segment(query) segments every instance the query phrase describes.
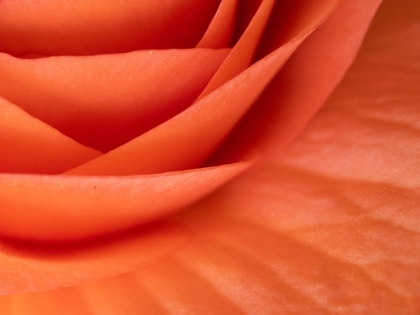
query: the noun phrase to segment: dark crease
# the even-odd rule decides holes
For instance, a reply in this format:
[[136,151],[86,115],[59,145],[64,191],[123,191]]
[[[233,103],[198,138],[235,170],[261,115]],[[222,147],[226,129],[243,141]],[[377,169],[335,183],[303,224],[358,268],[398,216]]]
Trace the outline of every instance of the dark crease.
[[87,253],[93,249],[110,246],[126,240],[142,237],[146,239],[155,235],[159,235],[160,231],[171,229],[174,227],[179,228],[177,224],[170,223],[163,221],[158,221],[152,223],[146,224],[122,231],[85,239],[65,242],[41,241],[18,239],[5,236],[0,236],[0,253],[4,253],[15,256],[31,257],[40,259],[72,257],[76,254]]

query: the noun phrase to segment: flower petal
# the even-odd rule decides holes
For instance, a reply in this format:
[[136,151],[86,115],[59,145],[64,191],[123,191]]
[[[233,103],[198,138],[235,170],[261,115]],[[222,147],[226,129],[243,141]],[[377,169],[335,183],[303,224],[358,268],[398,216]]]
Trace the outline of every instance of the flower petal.
[[[316,26],[322,23],[333,9],[336,2],[329,0],[315,2],[319,5],[322,4],[323,11],[314,10],[310,20],[305,16],[306,23],[302,24],[300,30],[293,39],[282,46],[263,59],[256,63],[214,92],[203,98],[194,105],[173,118],[126,144],[98,158],[67,172],[68,174],[101,175],[122,175],[155,173],[194,168],[205,162],[257,98],[272,78],[304,39]],[[314,5],[308,9],[314,9]]]
[[2,238],[0,242],[0,294],[8,294],[21,292],[49,290],[59,287],[69,286],[89,281],[101,279],[136,269],[153,263],[183,246],[188,242],[188,231],[181,226],[169,222],[156,224],[99,239],[69,243],[49,243],[23,242]]
[[[419,142],[410,137],[412,149],[408,155],[405,136],[412,131],[413,122],[419,122],[418,57],[420,49],[417,39],[420,21],[418,1],[407,0],[402,8],[396,1],[386,1],[361,54],[344,82],[283,160],[272,161],[243,176],[214,195],[178,217],[193,233],[189,245],[166,260],[142,270],[103,281],[46,293],[4,297],[2,301],[8,315],[44,310],[46,305],[51,305],[52,313],[70,300],[68,315],[97,310],[105,314],[145,312],[151,314],[179,313],[184,314],[210,313],[249,314],[417,314],[420,308],[419,268],[420,264],[420,227],[418,187],[420,180],[417,174],[410,176],[413,163],[418,161],[420,149]],[[348,113],[359,113],[357,129],[331,133],[326,123],[348,126]],[[371,166],[371,156],[382,163],[380,173],[376,167],[361,178],[360,165]],[[372,115],[388,118],[373,121]],[[382,78],[386,73],[385,80],[371,80],[378,76]],[[324,144],[320,155],[319,142]],[[394,159],[401,154],[405,159]],[[374,144],[367,149],[365,143]],[[361,137],[359,132],[368,131]],[[353,159],[345,158],[350,153]],[[358,4],[353,0],[346,3]]]
[[205,33],[199,42],[196,47],[199,48],[222,48],[229,47],[231,42],[235,26],[236,16],[237,14],[238,0],[222,0],[218,9],[213,19]]
[[[407,177],[420,149],[417,140],[410,141],[414,151],[397,161],[401,164],[392,174],[375,170],[368,172],[368,177],[352,179],[349,174],[360,174],[359,168],[370,155],[385,163],[380,167],[387,171],[398,164],[386,158],[392,146],[395,157],[401,153],[399,144],[418,117],[418,55],[420,48],[416,40],[420,22],[418,0],[405,0],[404,5],[394,1],[386,2],[361,55],[343,83],[325,108],[291,149],[284,161],[276,161],[244,176],[179,217],[193,232],[189,246],[166,260],[145,269],[94,283],[44,293],[7,296],[0,298],[1,308],[5,315],[30,314],[55,314],[59,311],[66,315],[86,314],[97,312],[102,314],[133,313],[165,314],[170,313],[193,314],[204,313],[254,314],[311,313],[330,314],[417,314],[420,308],[419,253],[420,222],[418,212],[419,199],[413,185],[418,183],[419,177]],[[362,136],[356,131],[349,137],[344,133],[325,133],[325,122],[334,122],[334,127],[348,121],[347,113],[361,112],[358,128],[371,131]],[[356,164],[352,164],[340,152],[350,153],[360,144],[365,155],[354,156]],[[372,122],[372,114],[390,119],[390,131],[383,135],[385,121]],[[334,175],[330,168],[338,165],[344,167],[344,179]],[[365,143],[371,140],[385,144],[366,149]],[[325,141],[323,156],[315,149],[320,141]],[[380,75],[388,73],[386,80],[371,80],[373,74]],[[368,64],[378,62],[371,74]],[[352,145],[348,147],[341,144],[350,140]],[[315,161],[316,171],[310,169]],[[298,158],[297,164],[293,165],[294,158]],[[387,173],[387,183],[382,182]],[[391,184],[396,176],[396,185]]]
[[59,173],[99,156],[100,152],[84,146],[62,134],[48,125],[29,115],[17,106],[1,98],[0,99],[0,173],[41,173],[50,174]]
[[56,175],[51,176],[0,174],[0,234],[21,239],[44,240],[72,240],[86,238],[116,232],[155,220],[179,210],[208,194],[245,170],[251,163],[244,163],[172,173],[144,176],[116,177],[79,177]]
[[[381,0],[374,0],[361,2],[341,1],[335,13],[308,38],[285,65],[244,118],[231,134],[223,146],[213,158],[211,164],[223,163],[240,159],[251,154],[255,151],[262,152],[264,156],[271,155],[275,158],[284,152],[323,104],[338,84],[354,58],[373,15]],[[281,32],[273,32],[265,37],[258,55],[262,56],[271,51],[274,45],[288,36]],[[279,18],[284,14],[281,10],[277,12]]]
[[220,0],[168,0],[156,2],[145,0],[125,0],[121,1],[109,0],[80,0],[68,2],[64,1],[47,0],[37,1],[23,0],[18,2],[7,0],[2,0],[0,7],[0,51],[19,56],[86,55],[127,52],[142,49],[184,48],[194,47],[206,29],[218,7]]
[[28,60],[15,58],[5,54],[0,54],[0,95],[19,106],[29,113],[84,145],[103,151],[108,151],[126,142],[168,119],[188,107],[200,93],[228,53],[227,49],[220,50],[204,49],[140,51],[122,54],[72,57],[53,57]]
[[198,99],[202,98],[214,91],[244,70],[250,65],[255,52],[266,25],[269,19],[275,0],[263,0],[259,8],[244,33],[235,45],[232,50],[216,73],[209,82],[204,90],[200,95]]

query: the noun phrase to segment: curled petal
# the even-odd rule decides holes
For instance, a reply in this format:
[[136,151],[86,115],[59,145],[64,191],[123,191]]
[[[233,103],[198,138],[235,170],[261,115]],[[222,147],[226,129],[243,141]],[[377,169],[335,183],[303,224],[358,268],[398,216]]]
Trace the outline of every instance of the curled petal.
[[22,239],[49,240],[71,240],[91,237],[118,231],[152,221],[179,210],[211,192],[246,169],[250,164],[245,162],[229,165],[171,173],[143,176],[115,177],[95,177],[52,175],[52,176],[0,174],[0,234]]

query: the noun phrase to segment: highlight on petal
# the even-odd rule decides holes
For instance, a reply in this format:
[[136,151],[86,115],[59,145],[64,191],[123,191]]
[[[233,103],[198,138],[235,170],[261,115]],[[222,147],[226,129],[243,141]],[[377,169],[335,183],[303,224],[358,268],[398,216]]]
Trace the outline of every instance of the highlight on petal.
[[0,235],[21,239],[42,240],[72,240],[93,237],[123,230],[158,219],[180,210],[213,191],[249,167],[250,163],[245,162],[229,165],[147,176],[109,177],[56,176],[0,174]]
[[[29,115],[17,106],[1,98],[0,100],[0,173],[35,173],[54,174],[63,172],[68,169],[90,160],[99,156],[100,152],[84,146],[62,134],[48,125]],[[0,202],[0,207],[4,206]]]
[[109,235],[103,238],[70,243],[50,243],[24,242],[2,238],[0,242],[0,295],[24,292],[42,291],[74,285],[89,281],[106,278],[152,264],[177,250],[188,242],[188,231],[177,224],[169,222],[161,222],[122,233]]
[[180,112],[189,106],[199,94],[216,71],[227,54],[229,49],[214,50],[210,49],[188,49],[183,50],[139,51],[123,54],[69,57],[54,57],[34,59],[18,59],[5,54],[0,54],[0,95],[19,106],[33,116],[41,120],[84,145],[103,151],[108,151],[136,137]]
[[214,16],[212,21],[203,36],[199,42],[196,46],[198,48],[223,48],[230,47],[230,45],[235,27],[236,18],[237,14],[238,0],[222,0],[216,13]]
[[17,2],[10,0],[2,0],[0,4],[0,51],[16,56],[22,57],[62,55],[86,55],[127,52],[142,49],[193,48],[204,33],[218,7],[220,0],[168,0],[156,2],[147,0],[77,0],[73,1],[39,0],[24,0]]
[[[102,175],[120,175],[158,173],[193,168],[202,165],[211,155],[257,98],[277,72],[304,39],[316,27],[314,21],[306,19],[307,25],[303,25],[300,33],[293,39],[247,69],[227,83],[183,112],[141,136],[100,157],[67,172],[67,174]],[[324,0],[330,5],[324,5],[322,15],[318,12],[314,19],[320,24],[324,21],[333,9],[336,2],[329,0]]]

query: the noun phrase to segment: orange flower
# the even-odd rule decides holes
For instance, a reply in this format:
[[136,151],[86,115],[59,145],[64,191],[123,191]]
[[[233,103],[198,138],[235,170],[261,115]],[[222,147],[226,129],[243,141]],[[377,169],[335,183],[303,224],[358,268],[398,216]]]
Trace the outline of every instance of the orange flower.
[[[418,184],[417,107],[418,58],[419,6],[415,0],[385,2],[360,55],[343,82],[299,138],[295,139],[340,80],[358,46],[378,1],[340,1],[336,9],[332,0],[301,0],[294,3],[262,1],[261,6],[241,4],[238,25],[246,24],[248,13],[258,9],[250,25],[233,50],[210,51],[194,56],[177,55],[172,67],[182,74],[180,80],[195,75],[196,63],[189,70],[190,58],[213,58],[202,71],[212,78],[196,104],[148,133],[120,147],[127,134],[114,136],[112,145],[89,133],[89,126],[73,110],[71,98],[79,90],[91,103],[103,96],[124,99],[120,93],[125,84],[113,81],[119,88],[101,89],[97,96],[91,88],[96,83],[89,79],[81,57],[62,57],[22,60],[6,55],[0,56],[1,95],[6,99],[0,105],[9,124],[0,133],[8,167],[14,171],[27,172],[60,173],[72,168],[66,176],[1,174],[0,182],[1,229],[0,274],[0,314],[209,314],[323,314],[418,314],[420,307],[419,269],[420,253],[418,202],[415,190]],[[247,163],[223,164],[246,160],[256,152],[262,152],[263,160],[252,169],[212,195],[167,220],[143,225],[182,208],[211,191],[247,167]],[[97,37],[76,31],[71,40],[53,31],[57,43],[44,45],[45,54],[63,54],[62,49],[84,49]],[[260,37],[253,32],[266,24],[259,19],[272,13],[257,52],[258,63],[247,67],[254,50],[247,44]],[[89,57],[96,62],[95,79],[119,68],[108,56]],[[118,47],[132,51],[132,43],[110,32],[109,38],[123,43],[116,45],[99,44],[99,52]],[[150,64],[148,53],[127,53],[123,61]],[[109,106],[108,116],[127,121],[127,130],[134,132],[122,104],[120,112]],[[50,114],[51,102],[68,91],[63,104],[64,113]],[[151,84],[137,96],[142,97],[150,88],[154,94],[170,84],[167,75],[162,74],[161,85]],[[72,125],[80,121],[82,129],[66,130],[62,117],[73,117]],[[26,44],[38,43],[44,29],[36,36],[24,31]],[[18,43],[14,49],[0,45],[3,50],[18,56],[23,54]],[[333,14],[297,48],[299,43],[334,9]],[[40,96],[38,89],[48,83],[52,92]],[[251,104],[252,108],[232,133],[232,128]],[[86,41],[78,47],[69,46],[78,36]],[[41,148],[47,164],[35,154],[34,147]],[[129,103],[133,90],[127,87],[127,109],[133,110]],[[13,102],[35,116],[39,113],[42,119],[36,121]],[[274,74],[274,79],[257,101],[259,94]],[[197,84],[199,93],[203,83],[189,79],[187,84]],[[202,13],[215,11],[210,1]],[[204,162],[214,167],[192,170]],[[120,146],[105,155],[92,149],[107,150]],[[75,168],[70,163],[82,163],[93,158],[91,162]],[[113,12],[104,3],[99,12]],[[124,176],[130,174],[167,173],[142,176]],[[216,151],[216,146],[229,134],[223,146]],[[210,36],[199,45],[208,45],[214,35]],[[277,75],[278,68],[297,50]],[[72,55],[85,55],[85,51],[71,51]],[[81,176],[88,175],[120,175],[116,177]],[[66,77],[70,68],[79,71]],[[169,63],[173,55],[163,53]],[[42,55],[37,46],[32,53]],[[23,136],[14,130],[25,130]],[[143,111],[139,116],[149,118]]]

